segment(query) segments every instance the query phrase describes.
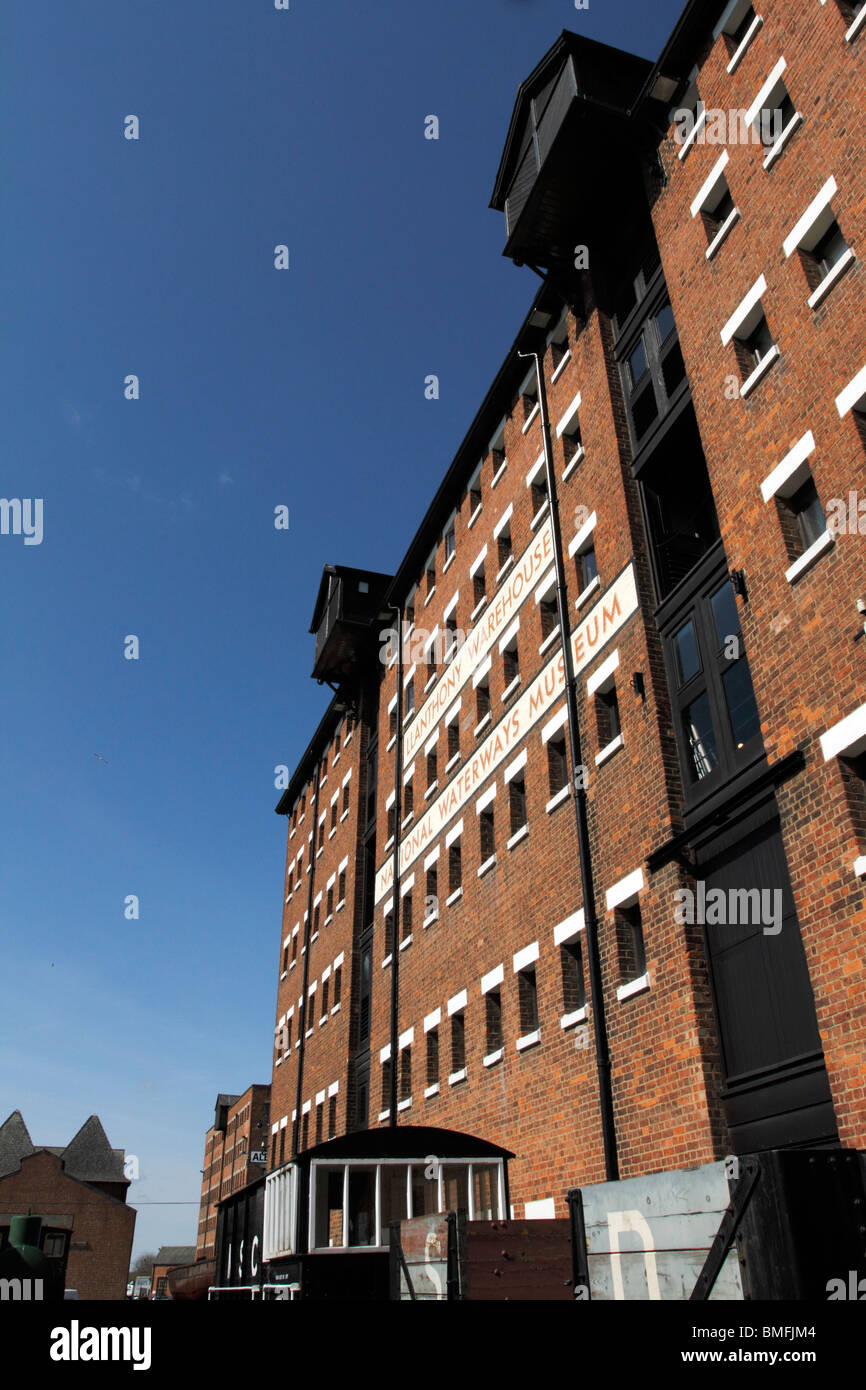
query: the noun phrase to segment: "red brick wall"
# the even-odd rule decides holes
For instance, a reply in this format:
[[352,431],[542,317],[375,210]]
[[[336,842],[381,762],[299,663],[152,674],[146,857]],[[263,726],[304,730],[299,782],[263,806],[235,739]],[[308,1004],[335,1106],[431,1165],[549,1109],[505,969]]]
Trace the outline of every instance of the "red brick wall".
[[[312,1005],[306,1012],[303,1076],[302,1113],[299,1123],[303,1133],[304,1105],[310,1103],[307,1122],[309,1144],[316,1142],[317,1123],[325,1140],[329,1136],[331,1098],[328,1093],[336,1082],[337,1133],[346,1132],[355,906],[361,890],[360,821],[366,795],[363,727],[357,722],[347,740],[345,726],[341,730],[339,752],[333,737],[324,753],[324,779],[320,787],[318,815],[326,814],[324,847],[318,852],[318,836],[312,861],[314,904],[318,898],[319,925],[317,934],[310,923],[308,987],[315,985]],[[310,849],[315,789],[312,782],[305,788],[306,808],[303,822],[289,832],[287,863],[293,863],[303,845],[301,888],[295,889],[295,876],[286,879],[278,969],[279,975],[275,1027],[278,1031],[292,1009],[291,1046],[287,1052],[278,1044],[275,1050],[268,1140],[273,1154],[273,1127],[277,1125],[276,1161],[291,1154],[292,1116],[296,1108],[299,1055],[299,1002],[303,993],[305,924],[310,882]],[[342,956],[340,1005],[334,1005],[335,962]],[[328,970],[328,1008],[323,1015],[323,977]],[[331,807],[334,794],[338,795],[336,829],[331,829]],[[340,867],[345,862],[345,890],[342,902],[339,897]],[[333,876],[333,910],[328,921],[328,885]],[[282,973],[284,941],[289,940],[287,971]],[[344,784],[348,775],[348,814],[344,814]],[[298,946],[293,962],[291,940],[296,926]],[[281,1149],[278,1141],[283,1119],[285,1138]]]
[[[845,25],[835,0],[789,6],[773,0],[758,7],[765,21],[734,74],[727,74],[728,51],[720,37],[700,68],[699,91],[707,108],[748,108],[780,56],[786,59],[785,83],[803,122],[771,169],[763,169],[764,149],[753,144],[696,144],[681,162],[672,130],[662,149],[668,180],[654,207],[654,222],[730,565],[745,571],[750,599],[739,610],[770,762],[801,746],[807,758],[805,773],[779,790],[783,833],[842,1143],[862,1146],[866,1139],[866,965],[863,954],[864,893],[851,865],[865,847],[844,790],[839,761],[823,762],[819,735],[862,704],[866,687],[866,644],[852,641],[860,626],[855,600],[863,596],[864,536],[841,533],[831,549],[792,586],[785,577],[788,559],[774,502],[763,503],[759,484],[808,430],[813,432],[812,472],[821,503],[866,490],[866,452],[851,415],[840,420],[834,399],[866,362],[863,325],[866,308],[866,191],[859,134],[866,116],[866,47],[863,34],[852,44],[844,42]],[[809,286],[796,251],[787,259],[781,245],[832,173],[839,188],[831,203],[846,240],[858,258],[816,311],[808,307]],[[738,377],[733,346],[722,347],[719,332],[761,273],[766,277],[765,313],[782,356],[748,399],[726,396],[728,377]],[[728,150],[727,181],[741,218],[710,262],[701,216],[691,219],[689,207],[724,148]]]

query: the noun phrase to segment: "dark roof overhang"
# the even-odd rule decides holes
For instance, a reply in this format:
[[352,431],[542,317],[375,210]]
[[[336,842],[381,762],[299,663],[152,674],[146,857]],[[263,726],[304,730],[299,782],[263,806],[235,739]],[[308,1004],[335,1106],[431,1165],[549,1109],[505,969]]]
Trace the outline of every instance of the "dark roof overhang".
[[693,70],[700,62],[715,25],[726,8],[727,0],[688,0],[660,56],[649,72],[631,108],[633,114],[644,116],[663,129],[667,129],[669,112],[677,96],[681,94]]
[[628,113],[652,65],[647,60],[565,30],[519,89],[489,206],[506,214],[506,256],[519,263],[566,264],[571,255],[575,228],[596,220],[592,213],[610,180],[611,169],[634,140]]
[[295,1161],[306,1165],[312,1160],[412,1158],[420,1161],[433,1154],[440,1159],[455,1158],[506,1159],[515,1157],[511,1151],[483,1139],[462,1132],[432,1127],[401,1125],[356,1131],[322,1143],[304,1151]]

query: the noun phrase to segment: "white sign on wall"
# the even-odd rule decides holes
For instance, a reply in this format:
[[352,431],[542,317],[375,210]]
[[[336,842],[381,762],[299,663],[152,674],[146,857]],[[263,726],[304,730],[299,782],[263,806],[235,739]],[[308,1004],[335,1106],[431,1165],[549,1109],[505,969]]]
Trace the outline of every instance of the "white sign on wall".
[[[565,690],[564,656],[561,650],[552,658],[500,722],[463,764],[461,769],[401,842],[399,850],[399,871],[401,876],[444,830],[492,773],[513,754],[517,746],[535,724],[545,717]],[[618,577],[572,634],[572,651],[576,673],[584,669],[636,611],[638,603],[633,564],[630,564]],[[393,858],[389,856],[376,875],[375,902],[379,903],[393,886]]]

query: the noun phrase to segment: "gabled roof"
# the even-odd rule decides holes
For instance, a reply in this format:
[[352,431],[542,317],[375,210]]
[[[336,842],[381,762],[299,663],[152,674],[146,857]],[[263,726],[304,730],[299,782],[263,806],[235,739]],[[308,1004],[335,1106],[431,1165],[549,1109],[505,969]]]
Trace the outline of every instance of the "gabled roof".
[[165,1266],[192,1264],[195,1260],[196,1246],[161,1246],[154,1259],[154,1265]]
[[66,1173],[85,1181],[129,1182],[124,1173],[124,1151],[112,1148],[98,1116],[94,1114],[87,1119],[61,1154]]
[[20,1111],[15,1109],[0,1126],[0,1178],[18,1170],[22,1159],[31,1155],[36,1151]]
[[124,1150],[112,1148],[98,1116],[91,1114],[67,1146],[34,1146],[20,1112],[16,1109],[0,1127],[0,1178],[17,1171],[23,1159],[39,1152],[46,1152],[61,1160],[66,1174],[84,1182],[101,1182],[128,1183],[124,1170]]

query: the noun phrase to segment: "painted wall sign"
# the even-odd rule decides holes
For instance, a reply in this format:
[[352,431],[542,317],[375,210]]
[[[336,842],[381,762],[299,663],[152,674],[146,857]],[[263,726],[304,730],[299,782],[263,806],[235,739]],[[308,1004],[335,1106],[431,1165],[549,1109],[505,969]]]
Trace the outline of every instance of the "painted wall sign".
[[[582,1188],[592,1300],[689,1300],[730,1199],[723,1161],[690,1169],[676,1170]],[[736,1249],[730,1250],[711,1296],[712,1300],[742,1300],[743,1294]]]
[[634,570],[634,566],[631,562],[609,587],[572,634],[572,651],[576,676],[595,659],[601,650],[624,625],[638,608],[638,598]]
[[407,765],[474,672],[554,560],[551,527],[548,519],[524,552],[488,605],[479,621],[435,685],[403,735],[403,756]]
[[[400,843],[399,870],[401,876],[447,827],[492,773],[516,752],[517,745],[549,711],[564,691],[564,659],[560,650],[543,669],[506,715],[465,762],[460,770]],[[587,666],[635,612],[638,605],[633,565],[630,564],[617,578],[572,635],[572,649],[576,673]],[[393,858],[389,856],[376,875],[375,900],[377,906],[393,886]]]

